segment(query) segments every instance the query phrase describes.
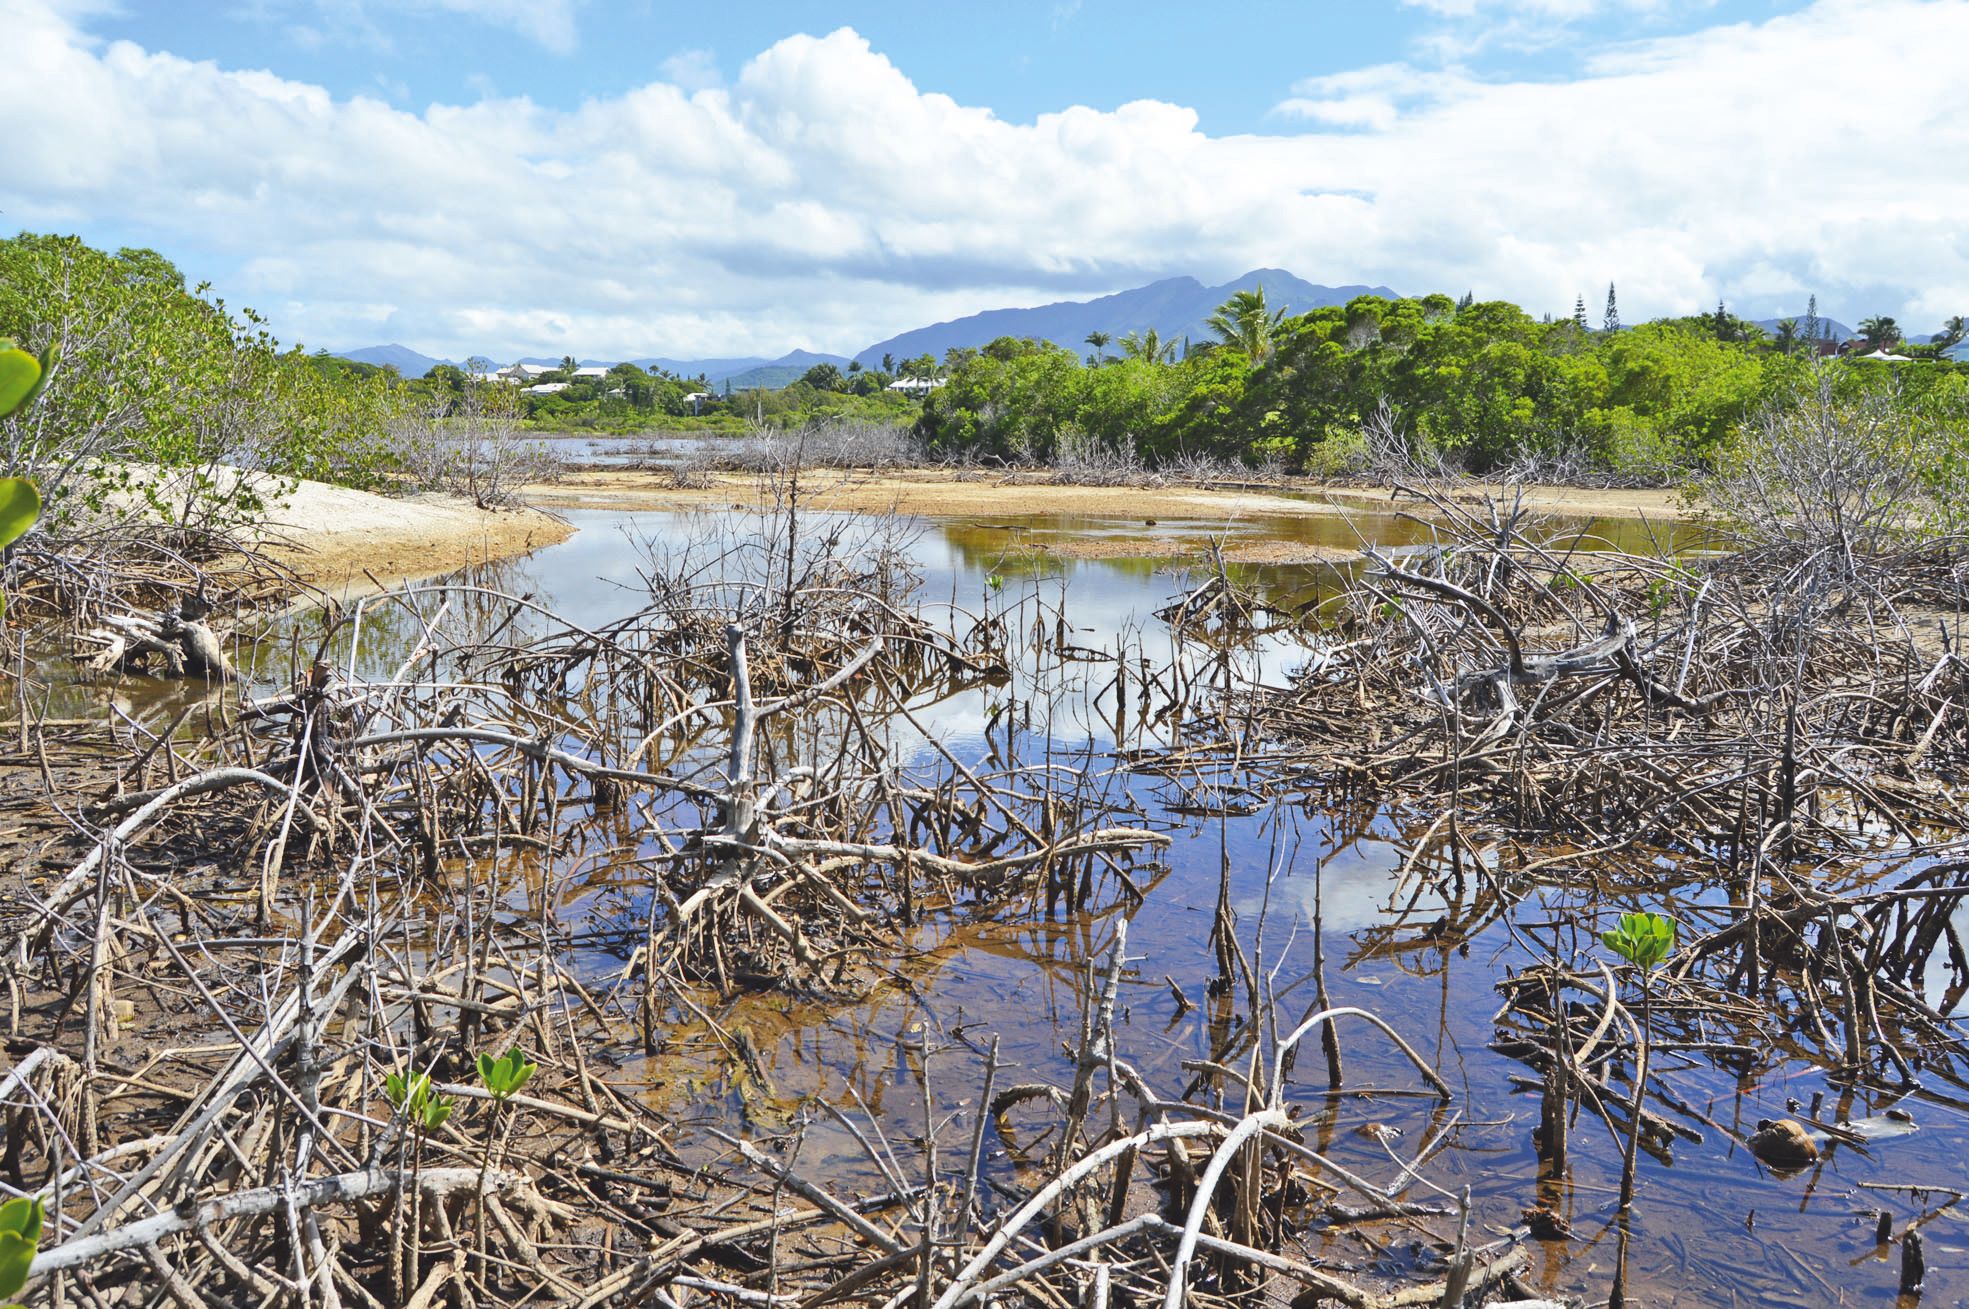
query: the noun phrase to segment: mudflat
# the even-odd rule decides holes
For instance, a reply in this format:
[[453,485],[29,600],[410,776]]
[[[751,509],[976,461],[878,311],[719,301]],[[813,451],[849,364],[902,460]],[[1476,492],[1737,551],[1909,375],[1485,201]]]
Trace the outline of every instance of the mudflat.
[[[1334,485],[1308,481],[1279,485],[1086,486],[1052,483],[1039,474],[921,470],[896,471],[810,470],[801,477],[802,501],[818,508],[939,517],[963,517],[984,514],[1075,514],[1132,516],[1230,517],[1235,515],[1322,516],[1390,503],[1392,488],[1369,485]],[[752,504],[766,493],[760,477],[743,473],[717,473],[680,486],[674,474],[659,470],[596,469],[572,473],[556,481],[524,488],[528,502],[555,507],[666,509]],[[1589,517],[1670,520],[1689,516],[1680,490],[1532,487],[1524,493],[1528,508]],[[1473,481],[1467,494],[1475,499],[1484,485]]]

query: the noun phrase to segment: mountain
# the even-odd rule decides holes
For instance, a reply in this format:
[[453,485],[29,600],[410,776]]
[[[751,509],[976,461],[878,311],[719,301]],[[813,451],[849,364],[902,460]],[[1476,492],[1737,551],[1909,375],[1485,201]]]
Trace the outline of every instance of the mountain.
[[[1829,334],[1833,340],[1843,343],[1858,334],[1841,322],[1821,316],[1819,321],[1821,338]],[[1800,333],[1805,332],[1806,316],[1803,312],[1793,315],[1784,315],[1762,320],[1750,320],[1766,331],[1775,334],[1778,325],[1786,316],[1793,319]]]
[[1117,342],[1128,333],[1155,329],[1164,341],[1200,340],[1213,336],[1204,323],[1233,292],[1263,287],[1269,305],[1297,314],[1371,294],[1392,298],[1397,294],[1388,288],[1357,285],[1330,287],[1308,283],[1281,269],[1257,269],[1220,286],[1206,286],[1193,277],[1177,277],[1087,301],[1068,301],[1035,307],[992,310],[906,332],[866,348],[855,357],[865,365],[878,364],[886,353],[901,361],[928,353],[940,359],[952,347],[980,347],[1003,335],[1052,341],[1077,353],[1086,352],[1085,337],[1092,332],[1105,331]]
[[400,344],[393,344],[336,352],[340,357],[356,362],[393,368],[404,378],[420,378],[436,365],[450,362],[432,358]]
[[795,380],[816,364],[830,363],[844,369],[849,361],[846,357],[796,349],[776,359],[751,357],[686,360],[655,357],[631,360],[643,368],[660,368],[682,378],[695,378],[701,375],[712,385],[721,389],[728,381],[734,390],[755,387],[778,388]]

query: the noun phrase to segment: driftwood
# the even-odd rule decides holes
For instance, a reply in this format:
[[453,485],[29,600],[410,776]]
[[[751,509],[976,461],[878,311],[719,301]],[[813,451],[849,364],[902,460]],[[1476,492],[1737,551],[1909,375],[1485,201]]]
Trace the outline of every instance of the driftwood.
[[176,607],[163,609],[150,616],[109,616],[105,625],[89,633],[87,638],[103,647],[85,660],[85,666],[97,673],[143,673],[173,679],[200,679],[210,682],[229,682],[237,677],[221,641],[206,622],[211,606],[200,596],[184,596]]

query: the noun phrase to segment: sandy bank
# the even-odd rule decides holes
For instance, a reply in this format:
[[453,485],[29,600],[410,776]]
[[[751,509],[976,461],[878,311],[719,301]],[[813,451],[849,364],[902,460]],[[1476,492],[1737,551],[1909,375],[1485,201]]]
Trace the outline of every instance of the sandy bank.
[[[1129,515],[1204,518],[1252,515],[1315,517],[1388,504],[1388,492],[1369,487],[1333,487],[1309,482],[1281,488],[1109,487],[1051,485],[1029,475],[971,474],[963,481],[957,473],[932,470],[879,473],[810,472],[803,480],[803,499],[819,508],[941,517],[987,514]],[[679,488],[666,471],[584,470],[556,482],[527,488],[527,498],[537,503],[569,507],[659,509],[726,506],[753,503],[759,497],[759,479],[747,474],[715,474],[701,487]],[[1686,516],[1679,491],[1543,487],[1527,490],[1526,501],[1530,508],[1590,517],[1676,519]]]
[[274,507],[255,543],[310,582],[330,591],[367,583],[370,575],[383,582],[430,576],[464,566],[520,554],[567,539],[574,529],[555,516],[532,508],[482,509],[464,498],[434,494],[395,498],[306,480]]

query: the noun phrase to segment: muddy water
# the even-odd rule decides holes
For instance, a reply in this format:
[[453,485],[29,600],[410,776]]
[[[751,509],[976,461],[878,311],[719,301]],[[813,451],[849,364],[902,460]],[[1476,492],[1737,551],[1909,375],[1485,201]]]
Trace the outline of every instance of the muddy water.
[[[614,1051],[612,1075],[689,1124],[757,1134],[786,1128],[813,1095],[876,1118],[910,1168],[922,1119],[917,1042],[934,1046],[930,1075],[942,1105],[975,1097],[983,1052],[996,1037],[1014,1080],[1066,1081],[1080,1021],[1081,977],[1127,915],[1129,968],[1120,997],[1120,1053],[1167,1095],[1189,1083],[1185,1061],[1211,1058],[1234,1020],[1205,995],[1213,969],[1209,936],[1220,880],[1228,879],[1240,944],[1256,975],[1272,979],[1282,1023],[1315,1007],[1312,969],[1323,962],[1330,1002],[1372,1008],[1436,1063],[1457,1094],[1447,1109],[1418,1090],[1414,1072],[1364,1027],[1343,1029],[1347,1091],[1329,1095],[1319,1058],[1302,1060],[1292,1092],[1313,1145],[1379,1180],[1440,1137],[1408,1199],[1471,1188],[1483,1230],[1502,1233],[1543,1200],[1571,1222],[1571,1241],[1532,1242],[1532,1284],[1548,1292],[1604,1300],[1614,1255],[1620,1148],[1589,1114],[1576,1124],[1567,1185],[1540,1184],[1531,1142],[1538,1100],[1514,1084],[1528,1069],[1488,1048],[1502,973],[1535,961],[1523,943],[1579,906],[1534,892],[1507,911],[1516,933],[1496,921],[1460,946],[1435,945],[1431,924],[1472,914],[1397,876],[1427,817],[1306,803],[1252,804],[1234,789],[1118,772],[1109,788],[1174,837],[1143,903],[1054,920],[993,921],[960,913],[918,928],[887,984],[858,1004],[758,993],[721,1004],[714,1015],[746,1048],[742,1060],[685,1022],[656,1057]],[[1948,1204],[1958,1186],[1969,1190],[1969,1115],[1941,1089],[1901,1101],[1919,1130],[1863,1149],[1834,1145],[1814,1170],[1777,1177],[1736,1142],[1760,1119],[1823,1095],[1825,1121],[1887,1109],[1774,1052],[1759,1052],[1756,1074],[1740,1077],[1699,1058],[1669,1054],[1660,1072],[1699,1115],[1700,1144],[1677,1140],[1667,1163],[1642,1154],[1638,1204],[1629,1218],[1631,1294],[1648,1306],[1878,1304],[1892,1299],[1896,1264],[1873,1240],[1875,1210],[1889,1209],[1897,1227],[1928,1214],[1928,1304],[1960,1304],[1969,1293],[1969,1232]],[[925,525],[910,547],[924,603],[1066,612],[1081,645],[1169,657],[1168,633],[1151,615],[1186,585],[1182,568],[1143,558],[1057,559],[1020,543],[1139,533],[1134,520],[1005,517]],[[579,624],[594,624],[637,607],[645,556],[706,532],[707,520],[670,514],[586,512],[573,539],[496,570],[502,589],[531,592]],[[1079,769],[1112,768],[1117,730],[1095,684],[1109,674],[1027,664],[1008,687],[973,690],[924,708],[925,723],[962,759],[982,757],[992,709],[1010,696],[1043,707],[1012,747],[1028,760],[1045,751]],[[1421,544],[1428,528],[1380,509],[1347,517],[1240,521],[1233,532],[1328,546]],[[634,914],[647,893],[590,853],[580,875],[561,882],[561,921]],[[809,1127],[800,1167],[877,1187],[854,1140],[822,1118]],[[1244,569],[1283,606],[1317,598],[1332,564]],[[1337,1236],[1323,1253],[1339,1267],[1412,1269],[1413,1252]],[[362,664],[389,670],[417,633],[393,629],[385,605],[370,620]],[[1304,655],[1282,637],[1242,654],[1244,675],[1282,680]],[[1638,546],[1640,525],[1600,523],[1572,529]],[[1168,745],[1168,728],[1125,728],[1126,747]],[[1158,522],[1162,534],[1223,534],[1223,522]],[[1004,1143],[988,1135],[994,1169],[1005,1170]],[[597,954],[582,965],[603,976],[613,960]],[[1037,1117],[1014,1130],[1026,1144],[1039,1132]]]

